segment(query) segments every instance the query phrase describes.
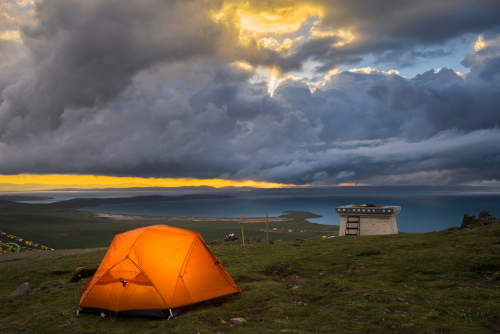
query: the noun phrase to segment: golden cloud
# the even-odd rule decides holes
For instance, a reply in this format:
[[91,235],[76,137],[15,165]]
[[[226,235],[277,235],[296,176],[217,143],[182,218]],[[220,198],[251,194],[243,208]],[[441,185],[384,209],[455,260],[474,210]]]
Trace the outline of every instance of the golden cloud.
[[22,174],[18,175],[0,175],[0,191],[28,191],[75,188],[84,189],[119,188],[144,187],[173,187],[196,186],[209,186],[217,188],[226,187],[243,187],[274,188],[289,187],[293,185],[254,181],[250,180],[236,181],[220,179],[210,179],[156,178],[124,177],[89,175],[63,175],[57,174],[43,175]]
[[243,2],[239,1],[229,2],[224,5],[220,11],[213,13],[212,18],[217,22],[231,22],[230,17],[237,17],[236,22],[243,40],[247,37],[257,37],[268,34],[281,35],[298,31],[307,20],[312,17],[322,17],[323,11],[321,7],[310,4],[306,2],[292,2],[284,0],[273,2],[261,1]]
[[351,42],[356,38],[352,30],[353,29],[348,30],[344,29],[330,30],[323,30],[319,28],[320,21],[315,21],[309,32],[312,38],[316,39],[320,38],[331,37],[336,36],[342,40],[332,45],[335,47],[340,47]]
[[9,40],[17,42],[21,42],[21,37],[19,31],[15,30],[6,30],[8,31],[0,32],[0,40]]
[[476,52],[486,47],[488,44],[487,42],[483,40],[483,37],[484,36],[480,35],[474,46],[474,51],[476,51]]

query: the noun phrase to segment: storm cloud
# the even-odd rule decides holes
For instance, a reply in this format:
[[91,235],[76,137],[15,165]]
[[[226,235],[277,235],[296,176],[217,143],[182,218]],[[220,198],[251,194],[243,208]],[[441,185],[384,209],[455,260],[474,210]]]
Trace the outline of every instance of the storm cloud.
[[[500,6],[497,1],[460,2],[408,1],[363,2],[345,1],[302,3],[322,10],[308,15],[320,17],[307,38],[292,36],[277,47],[269,47],[268,33],[242,36],[242,24],[236,17],[236,2],[191,1],[41,0],[32,7],[32,18],[19,21],[20,41],[0,40],[0,147],[0,174],[45,173],[159,177],[217,178],[317,185],[347,183],[385,184],[455,184],[500,180],[500,37]],[[481,34],[482,44],[463,56],[462,64],[471,70],[463,75],[450,68],[429,69],[412,78],[403,77],[397,71],[385,72],[369,68],[356,68],[368,55],[378,62],[411,67],[419,59],[448,56],[456,39],[476,41]],[[316,62],[316,80],[287,76],[287,72],[301,70],[309,60]],[[263,70],[273,71],[277,77],[267,80],[262,77]],[[329,71],[342,65],[352,65],[351,71]],[[15,49],[5,47],[9,42]]]

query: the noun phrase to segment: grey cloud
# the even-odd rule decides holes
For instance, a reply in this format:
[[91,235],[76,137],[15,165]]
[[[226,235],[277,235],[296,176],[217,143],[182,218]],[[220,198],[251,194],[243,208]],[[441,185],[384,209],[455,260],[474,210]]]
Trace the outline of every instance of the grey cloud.
[[43,173],[76,173],[157,177],[182,177],[248,179],[288,183],[335,184],[341,182],[354,182],[382,184],[406,184],[459,183],[500,178],[498,166],[500,161],[498,114],[494,112],[496,97],[492,94],[474,95],[492,84],[473,71],[463,78],[446,69],[430,71],[410,80],[395,75],[342,72],[331,76],[312,94],[304,81],[289,79],[282,82],[271,98],[267,92],[267,87],[258,82],[240,81],[237,75],[226,75],[227,81],[213,80],[218,74],[239,70],[232,66],[199,60],[190,62],[204,77],[203,81],[181,86],[184,76],[158,76],[158,72],[176,73],[177,63],[167,64],[140,73],[125,92],[106,107],[83,115],[66,114],[60,127],[51,133],[35,137],[28,143],[0,143],[0,156],[10,156],[0,162],[0,173],[38,172]]
[[312,59],[320,61],[322,65],[317,67],[317,71],[322,72],[345,65],[355,65],[371,54],[377,63],[403,67],[413,66],[423,59],[444,57],[452,52],[454,42],[458,39],[466,39],[472,42],[472,35],[483,33],[487,36],[500,30],[500,4],[496,0],[470,1],[465,0],[457,1],[397,1],[391,0],[374,2],[356,1],[318,1],[326,8],[320,27],[325,30],[334,29],[353,29],[356,36],[356,40],[342,46],[334,46],[326,39],[322,42],[318,40],[303,44],[292,57],[296,59]]
[[[26,137],[26,133],[36,133],[46,130],[53,131],[61,125],[61,115],[68,109],[102,106],[118,96],[132,81],[133,76],[142,70],[158,63],[189,59],[197,56],[212,55],[217,52],[218,39],[223,33],[224,27],[214,23],[206,13],[213,7],[208,3],[204,3],[150,0],[146,1],[65,1],[53,0],[36,3],[37,26],[24,26],[23,31],[23,40],[36,64],[34,73],[20,81],[13,87],[9,87],[2,97],[8,101],[0,107],[0,137],[7,141],[14,141]],[[22,118],[22,126],[17,123]]]
[[338,179],[342,179],[351,177],[355,175],[355,172],[353,171],[342,171],[338,173],[336,177]]
[[[306,42],[288,57],[258,48],[230,46],[236,35],[206,18],[209,8],[190,2],[142,2],[63,1],[55,0],[38,4],[38,26],[24,29],[24,40],[30,56],[0,73],[2,96],[0,107],[0,174],[36,173],[70,173],[154,177],[180,177],[246,179],[286,183],[336,184],[342,182],[356,182],[376,184],[452,184],[484,180],[500,180],[500,138],[498,106],[500,102],[499,51],[494,43],[482,50],[467,55],[465,61],[472,70],[462,77],[450,69],[430,70],[411,79],[381,72],[344,72],[327,76],[312,92],[307,81],[290,78],[283,80],[270,96],[267,83],[255,81],[254,71],[229,64],[235,60],[246,60],[253,64],[277,65],[284,71],[300,68],[305,58],[323,62],[323,70],[341,63],[356,63],[364,54],[382,51],[381,43],[405,54],[422,50],[406,48],[409,39],[431,44],[437,37],[424,37],[428,28],[410,34],[409,27],[430,12],[427,6],[422,12],[410,10],[414,3],[384,2],[378,10],[389,11],[385,20],[371,18],[360,26],[367,33],[381,32],[389,37],[351,46],[329,55],[334,38]],[[439,28],[436,18],[457,17],[471,32],[479,14],[445,13],[449,5],[434,2],[429,6],[437,12],[427,23]],[[376,8],[361,9],[344,3],[339,12],[352,10],[357,21]],[[332,22],[336,14],[328,12],[324,24],[342,28],[347,21]],[[479,2],[479,11],[489,10],[495,15],[495,8]],[[446,36],[457,36],[463,32],[451,33],[451,27]],[[482,27],[494,27],[487,19]],[[398,25],[408,31],[395,32]],[[429,52],[417,57],[433,57]]]
[[366,93],[379,101],[388,108],[394,110],[405,110],[417,108],[421,105],[421,101],[418,100],[418,95],[417,91],[409,81],[397,75],[391,75],[389,80],[384,79],[380,80],[372,86],[366,90]]
[[500,11],[500,4],[494,0],[487,0],[471,2],[467,0],[451,1],[442,1],[436,2],[431,0],[417,1],[399,1],[389,0],[387,1],[368,2],[360,1],[323,1],[327,9],[324,21],[324,26],[339,27],[353,26],[371,36],[385,36],[395,39],[412,39],[419,43],[436,44],[472,31],[476,33],[498,27],[498,19]]

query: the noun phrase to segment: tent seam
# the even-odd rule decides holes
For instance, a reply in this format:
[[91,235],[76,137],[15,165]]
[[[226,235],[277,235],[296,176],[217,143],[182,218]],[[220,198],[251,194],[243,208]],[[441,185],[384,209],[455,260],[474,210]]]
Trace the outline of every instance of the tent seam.
[[184,267],[185,269],[185,264],[187,267],[187,263],[191,255],[194,244],[196,240],[196,236],[195,236],[191,245],[184,261],[182,265],[178,274],[178,275],[175,287],[174,288],[174,292],[172,297],[171,304],[173,304],[173,300],[174,300],[178,284],[179,280],[182,276],[180,275],[183,269]]
[[[227,274],[226,276],[225,270],[223,270],[218,264],[217,267],[229,284],[239,291],[241,291],[237,286],[235,282],[231,279],[230,281],[227,276],[230,274]],[[202,240],[205,247],[208,251],[212,257],[213,260],[215,260],[220,263],[219,261],[211,251],[203,240]]]
[[124,258],[116,263],[116,264],[109,268],[107,271],[100,275],[100,279],[99,277],[94,283],[88,290],[87,294],[85,295],[87,296],[95,286],[102,278],[104,276],[111,270],[119,264],[126,259],[128,258],[126,257]]
[[[123,259],[119,260],[116,264],[109,268],[107,271],[100,275],[102,277],[101,278],[117,265],[124,260],[130,257],[129,256],[129,255],[132,249],[135,245],[137,241],[150,227],[149,225],[139,236],[138,236]],[[87,294],[93,289],[96,284],[100,279],[99,279],[90,287],[89,288]],[[101,262],[105,260],[108,254],[108,251],[105,256]],[[116,238],[116,236],[115,236],[112,241],[111,244],[112,245]]]
[[139,235],[131,246],[127,254],[127,258],[128,257],[131,251],[140,237],[148,230],[153,226],[150,226],[148,227]]

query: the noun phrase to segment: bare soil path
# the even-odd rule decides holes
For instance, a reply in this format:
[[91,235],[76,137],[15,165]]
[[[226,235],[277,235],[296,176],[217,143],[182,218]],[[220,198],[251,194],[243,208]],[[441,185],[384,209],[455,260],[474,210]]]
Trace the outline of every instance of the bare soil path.
[[17,253],[13,253],[0,255],[0,268],[12,264],[18,264],[20,260],[31,258],[46,257],[55,257],[86,253],[90,253],[98,251],[107,250],[109,247],[103,247],[101,248],[73,249],[59,250],[28,251]]

